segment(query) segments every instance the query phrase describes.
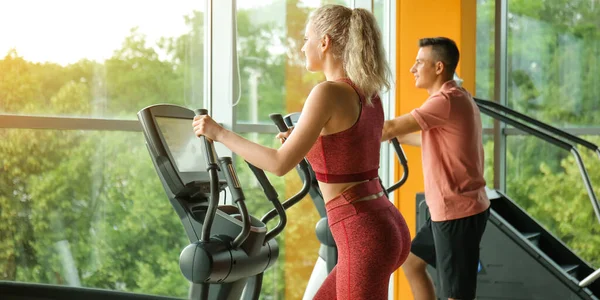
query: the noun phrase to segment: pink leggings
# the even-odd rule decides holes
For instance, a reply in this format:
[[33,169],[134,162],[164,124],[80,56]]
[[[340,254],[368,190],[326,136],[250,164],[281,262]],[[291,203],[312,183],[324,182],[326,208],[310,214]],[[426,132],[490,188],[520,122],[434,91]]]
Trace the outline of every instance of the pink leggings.
[[390,275],[401,266],[409,254],[411,240],[409,230],[403,217],[385,195],[375,199],[357,202],[353,202],[367,196],[383,191],[378,179],[370,181],[353,186],[326,204],[328,220],[338,251],[338,263],[326,279],[314,298],[318,300],[331,300],[335,299],[352,300],[387,300]]

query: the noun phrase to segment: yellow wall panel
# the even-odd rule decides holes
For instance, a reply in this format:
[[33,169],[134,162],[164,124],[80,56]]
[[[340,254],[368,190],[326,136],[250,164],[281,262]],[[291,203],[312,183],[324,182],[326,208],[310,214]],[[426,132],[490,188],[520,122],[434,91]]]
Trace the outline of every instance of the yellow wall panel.
[[[397,2],[397,29],[396,90],[396,116],[408,113],[413,109],[418,107],[428,98],[427,91],[415,88],[413,75],[409,71],[415,60],[418,49],[418,39],[426,37],[444,36],[454,40],[458,45],[461,55],[457,72],[464,80],[463,86],[473,93],[475,85],[476,0],[403,0]],[[409,162],[409,177],[406,183],[394,197],[395,204],[399,208],[409,225],[413,238],[416,233],[416,205],[415,198],[416,194],[423,191],[423,177],[420,147],[403,146]],[[413,299],[408,283],[401,270],[394,275],[395,299]],[[396,168],[396,181],[401,177],[401,167],[397,163]]]

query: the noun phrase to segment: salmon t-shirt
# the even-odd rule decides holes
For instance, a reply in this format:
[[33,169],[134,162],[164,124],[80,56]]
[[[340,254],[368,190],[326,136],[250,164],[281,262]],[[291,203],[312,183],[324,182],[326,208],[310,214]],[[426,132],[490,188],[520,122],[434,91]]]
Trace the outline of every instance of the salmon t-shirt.
[[411,113],[422,129],[422,160],[424,177],[425,195],[430,212],[432,221],[444,221],[457,219],[475,215],[484,211],[491,205],[485,191],[486,182],[483,176],[484,162],[484,154],[482,142],[482,126],[479,109],[469,93],[452,80],[444,83],[440,91],[430,96],[420,108],[414,109]]

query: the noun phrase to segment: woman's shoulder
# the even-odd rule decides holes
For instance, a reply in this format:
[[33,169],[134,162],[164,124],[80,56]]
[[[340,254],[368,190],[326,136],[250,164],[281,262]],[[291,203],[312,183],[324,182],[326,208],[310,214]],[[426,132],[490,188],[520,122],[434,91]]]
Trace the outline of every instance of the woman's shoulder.
[[316,97],[322,99],[335,99],[353,94],[354,92],[353,88],[347,84],[343,82],[339,81],[323,81],[312,88],[310,95],[312,97]]
[[318,89],[325,89],[333,91],[344,88],[345,87],[349,85],[351,83],[341,80],[336,80],[334,81],[323,81],[319,83],[313,87],[313,90]]

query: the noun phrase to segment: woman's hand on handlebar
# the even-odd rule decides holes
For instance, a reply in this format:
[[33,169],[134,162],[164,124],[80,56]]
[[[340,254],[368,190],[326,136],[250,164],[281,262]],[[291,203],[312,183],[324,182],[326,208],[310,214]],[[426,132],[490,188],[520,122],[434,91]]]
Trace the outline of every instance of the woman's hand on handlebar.
[[192,124],[195,135],[199,137],[203,135],[210,139],[214,141],[219,141],[221,136],[226,130],[213,120],[210,116],[206,115],[201,115],[195,117]]
[[281,143],[284,143],[285,141],[285,139],[287,139],[291,133],[293,131],[294,127],[290,127],[286,132],[281,132],[276,135],[276,139],[279,139]]

